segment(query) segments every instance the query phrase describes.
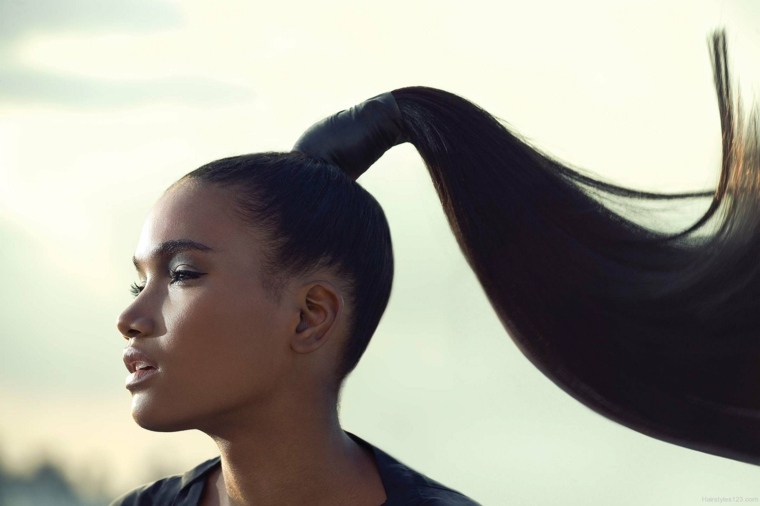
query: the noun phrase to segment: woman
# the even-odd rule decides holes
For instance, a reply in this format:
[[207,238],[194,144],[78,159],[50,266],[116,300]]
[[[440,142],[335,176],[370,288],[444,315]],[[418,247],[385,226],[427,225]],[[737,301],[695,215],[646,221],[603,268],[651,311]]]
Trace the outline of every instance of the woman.
[[[754,336],[760,325],[759,145],[755,118],[744,131],[729,79],[724,33],[712,36],[712,58],[723,132],[723,162],[720,183],[715,193],[665,195],[632,191],[589,179],[528,146],[488,113],[460,97],[431,88],[405,88],[386,93],[317,123],[297,142],[293,152],[244,155],[214,161],[184,176],[167,190],[147,218],[133,259],[141,282],[132,286],[137,299],[119,316],[118,329],[129,342],[125,351],[134,420],[145,429],[160,431],[198,429],[212,436],[222,454],[181,476],[168,478],[128,493],[112,504],[471,505],[475,501],[409,468],[362,439],[341,429],[336,410],[341,384],[357,364],[388,303],[394,264],[389,230],[381,207],[355,180],[389,148],[404,141],[413,143],[424,159],[460,247],[511,337],[532,362],[569,394],[601,414],[642,433],[689,448],[755,464],[760,463],[759,399],[755,385],[760,348]],[[714,198],[705,215],[684,232],[669,235],[644,228],[611,211],[598,200],[601,195],[647,199]]]

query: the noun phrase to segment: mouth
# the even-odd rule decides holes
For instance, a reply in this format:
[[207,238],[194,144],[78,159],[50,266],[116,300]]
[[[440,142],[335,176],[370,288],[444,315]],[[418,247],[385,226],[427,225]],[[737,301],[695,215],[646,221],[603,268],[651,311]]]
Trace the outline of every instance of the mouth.
[[128,369],[130,373],[134,373],[142,371],[155,370],[158,368],[146,362],[138,361],[136,362],[130,362],[126,364]]
[[127,376],[125,384],[126,388],[130,390],[133,390],[147,381],[159,372],[156,367],[149,366],[142,364],[138,364],[132,372]]
[[143,383],[160,371],[156,362],[149,358],[147,354],[131,346],[124,349],[123,356],[123,360],[126,367],[130,374],[126,377],[126,388],[132,390],[139,384]]

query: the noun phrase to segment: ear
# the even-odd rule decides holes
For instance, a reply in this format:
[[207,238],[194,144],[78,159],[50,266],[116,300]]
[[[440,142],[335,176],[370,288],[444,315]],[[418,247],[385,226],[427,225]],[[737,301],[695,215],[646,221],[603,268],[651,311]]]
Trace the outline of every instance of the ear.
[[338,326],[338,316],[343,312],[343,298],[339,291],[329,281],[314,281],[302,287],[298,292],[298,308],[300,312],[300,320],[291,339],[291,348],[298,353],[309,353],[319,348],[335,333]]

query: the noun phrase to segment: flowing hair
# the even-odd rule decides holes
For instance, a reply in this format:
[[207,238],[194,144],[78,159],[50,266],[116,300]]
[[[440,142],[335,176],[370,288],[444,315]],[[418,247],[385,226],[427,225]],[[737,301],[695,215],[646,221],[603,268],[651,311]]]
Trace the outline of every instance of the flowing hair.
[[[552,381],[590,408],[639,432],[692,449],[760,465],[760,187],[760,143],[755,113],[746,124],[731,86],[724,31],[715,31],[709,41],[720,115],[722,138],[722,164],[719,185],[714,192],[659,194],[627,189],[590,178],[531,147],[485,110],[449,92],[416,86],[393,91],[409,139],[424,160],[456,240],[507,331],[523,353]],[[713,198],[708,210],[694,224],[679,233],[665,233],[646,228],[614,212],[599,200],[606,195],[645,200]]]
[[[595,180],[533,148],[485,110],[457,95],[433,88],[411,87],[392,91],[404,140],[411,142],[423,158],[458,244],[509,335],[533,364],[566,392],[598,413],[649,436],[696,450],[760,465],[760,230],[760,144],[756,112],[745,122],[730,80],[724,31],[717,31],[709,38],[722,133],[722,162],[719,184],[714,192],[664,194],[636,191]],[[390,297],[393,271],[392,247],[387,222],[378,202],[335,162],[299,152],[242,155],[211,162],[182,177],[234,188],[241,217],[265,232],[268,244],[263,283],[276,297],[284,279],[328,265],[346,284],[349,303],[348,338],[335,378],[336,389],[356,366],[380,320]],[[630,220],[603,203],[610,196],[640,203],[668,200],[683,202],[712,197],[709,208],[693,225],[678,233],[659,232]],[[347,138],[374,127],[341,130]],[[381,153],[360,153],[354,157],[374,161]],[[381,118],[385,108],[366,109]],[[332,118],[323,128],[333,128]]]

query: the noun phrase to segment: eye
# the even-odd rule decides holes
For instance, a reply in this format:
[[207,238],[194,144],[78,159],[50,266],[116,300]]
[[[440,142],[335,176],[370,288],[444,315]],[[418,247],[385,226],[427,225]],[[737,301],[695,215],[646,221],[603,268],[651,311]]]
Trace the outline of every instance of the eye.
[[185,270],[176,270],[171,272],[171,284],[199,278],[205,274],[197,272]]
[[[193,279],[199,278],[206,274],[203,273],[185,270],[175,270],[170,272],[171,279],[170,284],[179,283]],[[130,291],[135,298],[145,289],[145,285],[138,285],[137,283],[133,283],[130,287]]]

